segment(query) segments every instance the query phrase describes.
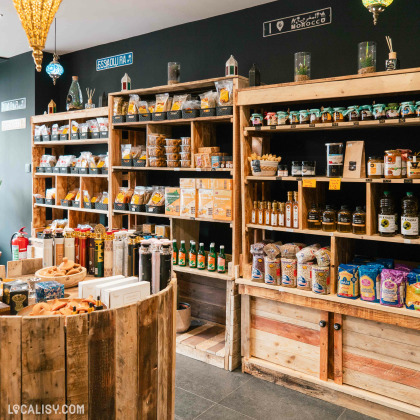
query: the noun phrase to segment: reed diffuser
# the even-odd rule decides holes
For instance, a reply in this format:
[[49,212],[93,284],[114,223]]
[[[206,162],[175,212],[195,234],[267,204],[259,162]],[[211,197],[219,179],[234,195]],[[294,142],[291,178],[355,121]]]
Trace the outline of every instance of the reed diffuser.
[[397,54],[393,49],[392,40],[389,36],[385,36],[386,40],[389,50],[389,56],[385,63],[386,71],[390,71],[395,70],[400,68],[399,61],[397,58]]
[[86,90],[88,98],[88,103],[85,104],[85,109],[90,109],[95,108],[95,103],[94,105],[92,99],[95,92],[95,89],[91,90],[93,89],[86,88]]

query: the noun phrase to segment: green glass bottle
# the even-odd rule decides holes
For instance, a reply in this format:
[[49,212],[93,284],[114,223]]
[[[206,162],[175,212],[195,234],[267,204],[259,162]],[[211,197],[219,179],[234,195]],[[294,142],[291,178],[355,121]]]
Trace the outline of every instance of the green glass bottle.
[[178,265],[181,266],[185,267],[186,265],[186,252],[185,241],[183,240],[181,240],[180,245],[180,247],[178,255]]
[[226,258],[224,249],[224,245],[221,245],[220,247],[220,251],[217,258],[217,269],[218,273],[225,273],[226,271]]
[[207,270],[212,272],[216,271],[216,260],[215,243],[211,243],[210,246],[210,250],[208,255]]
[[172,241],[173,245],[173,250],[172,255],[173,265],[178,265],[178,252],[177,241],[175,240]]
[[190,245],[189,256],[189,267],[192,268],[197,268],[197,254],[196,245],[195,241],[191,241]]
[[197,266],[199,270],[205,270],[206,266],[206,257],[204,249],[204,243],[200,243],[199,245],[199,249],[197,258],[198,262]]

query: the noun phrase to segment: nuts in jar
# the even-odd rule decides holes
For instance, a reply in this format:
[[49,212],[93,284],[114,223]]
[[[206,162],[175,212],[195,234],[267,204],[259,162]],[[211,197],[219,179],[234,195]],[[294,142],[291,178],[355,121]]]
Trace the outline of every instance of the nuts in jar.
[[191,153],[191,145],[183,145],[185,144],[181,145],[181,152],[186,152]]
[[302,162],[300,161],[292,161],[291,170],[291,176],[302,176]]
[[280,112],[277,112],[277,124],[280,125],[286,125],[288,122],[289,117],[287,112],[282,111],[278,111]]
[[181,160],[190,160],[191,158],[191,153],[189,152],[181,152],[180,154]]
[[167,160],[167,167],[180,167],[181,164],[179,160]]
[[180,151],[180,147],[178,146],[165,146],[165,151],[167,154],[170,153],[179,153]]
[[180,160],[180,154],[178,153],[166,153],[166,156],[167,160]]
[[335,122],[345,122],[344,113],[346,109],[347,108],[341,107],[336,107],[335,109],[334,107],[333,118]]
[[410,101],[406,102],[402,102],[401,105],[400,110],[400,114],[402,118],[411,118],[416,116],[416,110],[413,101]]
[[315,176],[316,161],[302,161],[302,176]]
[[385,109],[386,111],[386,105],[384,104],[376,104],[374,105],[373,106],[373,116],[375,120],[385,119],[386,118],[386,114]]
[[166,146],[179,146],[181,144],[181,140],[179,139],[166,139]]
[[386,114],[386,118],[391,119],[397,119],[400,117],[399,108],[399,104],[397,103],[389,103],[386,108],[385,110]]
[[390,179],[397,179],[402,177],[401,172],[402,166],[401,157],[401,153],[397,150],[389,150],[385,152],[384,165],[384,174],[385,178]]
[[148,136],[148,146],[164,146],[165,144],[165,135],[159,134],[152,134]]
[[309,111],[309,115],[310,123],[314,124],[319,123],[321,123],[321,111],[318,109],[310,109]]
[[267,112],[267,114],[265,118],[267,121],[267,125],[269,126],[273,126],[277,125],[277,120],[278,122],[277,115],[275,112]]
[[307,110],[300,110],[299,113],[299,120],[300,124],[308,124],[310,119],[309,116],[309,114]]
[[149,166],[152,167],[166,167],[166,159],[163,158],[149,157]]
[[189,137],[181,137],[181,141],[183,146],[186,145],[191,145],[191,138]]
[[181,167],[186,168],[192,167],[191,166],[191,160],[189,159],[187,160],[181,160],[180,163],[181,163]]
[[368,162],[368,166],[367,170],[368,174],[368,178],[376,179],[377,178],[382,178],[384,173],[384,159],[380,157],[369,157]]

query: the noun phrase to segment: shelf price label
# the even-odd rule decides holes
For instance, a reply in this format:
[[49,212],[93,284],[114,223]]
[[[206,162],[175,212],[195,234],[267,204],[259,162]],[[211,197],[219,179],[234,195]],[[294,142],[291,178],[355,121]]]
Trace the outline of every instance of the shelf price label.
[[303,184],[302,184],[304,188],[316,188],[316,179],[304,179],[302,180]]
[[341,178],[331,178],[329,181],[329,190],[340,190],[341,188]]

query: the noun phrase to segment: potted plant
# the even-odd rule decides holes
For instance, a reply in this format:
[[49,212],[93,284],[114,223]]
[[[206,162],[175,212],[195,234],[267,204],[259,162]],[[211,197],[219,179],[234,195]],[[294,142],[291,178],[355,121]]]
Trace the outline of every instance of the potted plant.
[[376,43],[371,41],[367,42],[363,42],[359,43],[358,64],[358,73],[363,74],[376,72]]
[[307,52],[298,52],[294,54],[295,70],[295,74],[294,78],[295,82],[300,82],[310,80],[311,76],[311,54]]

